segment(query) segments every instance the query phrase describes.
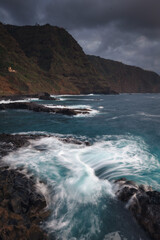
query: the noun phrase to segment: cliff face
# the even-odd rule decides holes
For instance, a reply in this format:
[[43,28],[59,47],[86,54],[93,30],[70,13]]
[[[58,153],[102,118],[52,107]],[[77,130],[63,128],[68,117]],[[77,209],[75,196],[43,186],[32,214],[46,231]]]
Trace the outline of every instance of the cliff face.
[[[110,91],[108,84],[97,72],[88,59],[82,49],[69,33],[66,32],[63,28],[53,27],[49,25],[39,26],[28,26],[20,27],[9,25],[4,25],[0,24],[0,30],[1,34],[0,39],[0,50],[2,53],[0,60],[1,69],[0,74],[0,81],[3,82],[5,78],[5,86],[1,90],[0,94],[5,94],[9,92],[22,93],[32,93],[44,91],[52,93],[92,93],[90,92],[98,93],[102,92],[107,93]],[[10,67],[17,72],[15,73],[8,72],[8,67]]]
[[109,60],[94,56],[88,56],[88,58],[93,65],[101,76],[105,78],[108,83],[109,86],[114,90],[120,93],[156,93],[160,92],[160,76],[154,72],[144,70],[138,67],[137,67],[126,65],[120,62]]
[[10,25],[4,25],[0,23],[0,95],[19,94],[30,94],[45,91],[51,93],[60,94],[68,93],[72,94],[89,93],[111,93],[112,89],[121,92],[160,92],[160,78],[157,74],[145,71],[141,69],[124,65],[120,63],[92,56],[87,56],[79,45],[69,33],[62,28],[54,27],[49,25],[39,26],[25,26],[21,27]]

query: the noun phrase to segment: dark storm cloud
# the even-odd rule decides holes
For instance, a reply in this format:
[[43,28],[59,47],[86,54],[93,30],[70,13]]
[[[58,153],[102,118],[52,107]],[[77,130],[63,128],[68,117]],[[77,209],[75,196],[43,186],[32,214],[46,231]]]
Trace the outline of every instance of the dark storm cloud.
[[4,13],[5,14],[0,15],[1,21],[5,23],[17,24],[18,25],[32,24],[36,23],[36,21],[40,19],[39,13],[41,12],[41,8],[43,7],[43,0],[42,1],[38,0],[39,1],[29,0],[0,0],[0,13]]
[[52,1],[48,1],[45,11],[46,20],[51,20],[59,25],[65,26],[69,29],[86,28],[94,28],[98,26],[104,27],[111,23],[116,23],[122,30],[126,30],[125,29],[134,31],[142,29],[155,29],[160,27],[160,19],[159,15],[160,7],[160,0],[99,0],[56,0]]
[[1,21],[20,25],[40,23],[41,24],[47,23],[64,27],[75,37],[87,53],[99,55],[103,57],[121,61],[129,64],[136,65],[159,72],[160,74],[160,19],[159,15],[160,9],[160,0],[25,0],[0,0],[0,17]]

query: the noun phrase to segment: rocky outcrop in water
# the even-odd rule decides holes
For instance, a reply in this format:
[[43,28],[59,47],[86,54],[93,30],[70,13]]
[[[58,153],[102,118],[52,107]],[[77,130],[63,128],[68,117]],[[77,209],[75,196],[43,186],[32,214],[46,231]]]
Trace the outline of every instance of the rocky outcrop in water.
[[24,100],[30,98],[37,98],[41,100],[56,100],[58,99],[54,97],[50,97],[52,96],[48,93],[44,92],[45,93],[32,94],[18,95],[2,96],[0,97],[0,101],[3,100],[7,101],[8,100],[15,101],[20,100]]
[[72,115],[83,114],[89,114],[90,110],[88,109],[77,109],[61,108],[47,107],[43,105],[31,102],[13,102],[15,103],[1,104],[0,105],[0,110],[13,109],[24,109],[33,111],[38,112],[56,113],[61,114],[72,116]]
[[38,98],[41,100],[58,100],[55,98],[50,96],[50,94],[46,93],[41,93],[43,94],[38,94]]
[[[13,134],[7,134],[4,133],[0,134],[0,158],[8,154],[13,151],[18,150],[16,149],[20,148],[24,146],[28,146],[30,144],[29,140],[34,140],[38,139],[42,137],[53,137],[52,135],[36,134],[17,134],[11,135]],[[84,145],[89,146],[91,145],[90,142],[86,141],[81,141],[71,137],[61,138],[58,137],[59,140],[65,143],[70,143],[80,145]]]
[[140,186],[136,184],[136,183],[132,181],[128,181],[127,179],[123,178],[115,181],[116,187],[116,194],[119,200],[123,201],[123,202],[127,203],[127,208],[131,211],[133,215],[141,226],[148,232],[153,239],[158,240],[160,239],[160,192],[154,191],[150,186],[140,185]]
[[78,145],[82,145],[91,146],[90,142],[86,141],[82,141],[75,139],[71,137],[66,137],[68,138],[59,138],[59,140],[65,143],[69,143]]
[[14,151],[23,146],[25,146],[29,145],[29,140],[34,139],[41,138],[39,137],[43,135],[34,135],[30,134],[26,135],[20,135],[18,134],[14,135],[8,134],[2,133],[4,134],[0,134],[0,158],[8,154],[13,151]]

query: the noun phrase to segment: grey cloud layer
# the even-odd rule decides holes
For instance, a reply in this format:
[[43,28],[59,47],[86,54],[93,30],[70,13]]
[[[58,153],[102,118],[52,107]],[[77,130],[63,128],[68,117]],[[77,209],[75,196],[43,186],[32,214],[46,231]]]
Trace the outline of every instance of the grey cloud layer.
[[160,24],[160,19],[159,15],[160,9],[160,0],[44,0],[0,0],[0,17],[1,21],[20,25],[29,24],[34,24],[37,22],[41,24],[48,23],[64,27],[77,39],[87,53],[99,55],[103,57],[122,61],[129,64],[138,65],[142,67],[156,71],[160,73]]

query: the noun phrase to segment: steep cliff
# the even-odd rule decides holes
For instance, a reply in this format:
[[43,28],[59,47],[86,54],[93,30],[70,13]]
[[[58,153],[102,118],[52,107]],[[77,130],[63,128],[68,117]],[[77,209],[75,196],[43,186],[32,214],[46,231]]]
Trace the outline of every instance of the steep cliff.
[[[1,34],[0,39],[0,50],[1,54],[0,61],[1,68],[0,75],[0,81],[6,83],[1,90],[1,94],[6,94],[7,92],[24,93],[34,93],[38,91],[46,91],[52,93],[88,93],[93,92],[98,93],[103,92],[108,94],[110,90],[105,79],[98,74],[79,45],[67,31],[62,28],[54,27],[49,25],[39,26],[26,26],[20,27],[9,25],[4,25],[0,24],[0,30]],[[10,67],[17,72],[15,73],[7,71],[9,66]]]
[[45,91],[51,93],[59,94],[102,93],[113,93],[112,89],[118,92],[160,92],[160,78],[156,73],[145,71],[139,68],[128,66],[121,63],[92,56],[87,56],[73,37],[64,29],[47,24],[43,26],[22,26],[4,25],[0,22],[0,95],[21,94],[30,94]]
[[100,75],[105,78],[109,86],[114,90],[120,93],[156,93],[160,92],[160,76],[154,72],[144,70],[138,67],[130,66],[117,61],[107,60],[99,57],[93,56],[88,56],[88,58],[95,68]]

